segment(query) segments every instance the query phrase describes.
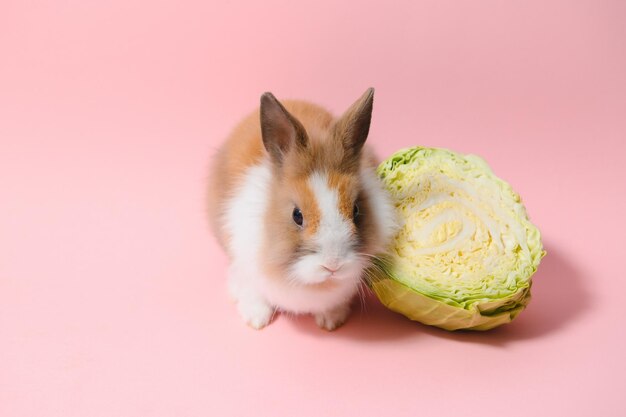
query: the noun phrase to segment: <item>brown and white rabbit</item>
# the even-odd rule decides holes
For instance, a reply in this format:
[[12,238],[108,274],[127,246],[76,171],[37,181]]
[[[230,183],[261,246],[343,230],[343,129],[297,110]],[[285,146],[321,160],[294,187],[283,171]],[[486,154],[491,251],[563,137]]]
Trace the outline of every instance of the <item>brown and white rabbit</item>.
[[343,324],[349,315],[351,302],[357,293],[365,268],[371,265],[372,257],[384,251],[395,230],[393,206],[375,175],[376,161],[371,151],[364,146],[370,127],[374,89],[370,89],[337,120],[326,110],[316,105],[300,101],[286,101],[282,104],[269,92],[261,96],[260,108],[240,123],[217,153],[213,166],[209,194],[211,219],[215,234],[230,257],[228,287],[242,317],[250,326],[259,329],[267,325],[276,310],[294,313],[313,314],[319,327],[332,330]]

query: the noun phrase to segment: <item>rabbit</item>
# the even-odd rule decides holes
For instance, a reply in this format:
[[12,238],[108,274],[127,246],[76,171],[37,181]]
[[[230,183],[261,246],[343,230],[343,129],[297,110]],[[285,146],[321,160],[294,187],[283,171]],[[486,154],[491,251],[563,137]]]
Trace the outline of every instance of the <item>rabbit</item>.
[[258,330],[269,324],[276,311],[299,314],[312,314],[319,328],[334,330],[345,322],[350,314],[352,301],[358,292],[366,271],[375,256],[384,253],[396,227],[393,204],[374,171],[378,163],[373,152],[365,143],[369,132],[373,103],[374,89],[370,88],[340,117],[336,118],[320,106],[304,101],[279,101],[269,91],[260,97],[260,107],[237,126],[216,154],[211,169],[209,189],[209,215],[214,233],[229,257],[228,289],[244,322]]

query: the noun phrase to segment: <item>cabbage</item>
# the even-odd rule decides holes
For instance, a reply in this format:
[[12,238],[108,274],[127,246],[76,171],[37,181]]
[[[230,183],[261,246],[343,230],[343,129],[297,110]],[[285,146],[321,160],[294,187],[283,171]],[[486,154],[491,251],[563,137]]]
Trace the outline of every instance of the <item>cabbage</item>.
[[544,254],[539,231],[530,221],[520,198],[507,183],[495,176],[484,160],[474,155],[463,155],[444,149],[415,147],[397,152],[379,166],[377,171],[385,187],[392,197],[399,220],[399,229],[390,247],[389,256],[378,261],[373,271],[372,288],[383,304],[413,320],[451,330],[465,329],[486,330],[511,321],[525,308],[530,299],[531,278]]

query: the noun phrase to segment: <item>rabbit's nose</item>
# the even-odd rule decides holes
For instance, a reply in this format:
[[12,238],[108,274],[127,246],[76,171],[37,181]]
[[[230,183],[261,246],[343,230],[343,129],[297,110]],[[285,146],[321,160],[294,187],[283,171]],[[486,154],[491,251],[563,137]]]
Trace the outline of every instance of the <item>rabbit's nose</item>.
[[324,263],[322,266],[323,268],[332,273],[334,273],[338,271],[342,266],[342,264],[340,262],[336,261],[331,261]]

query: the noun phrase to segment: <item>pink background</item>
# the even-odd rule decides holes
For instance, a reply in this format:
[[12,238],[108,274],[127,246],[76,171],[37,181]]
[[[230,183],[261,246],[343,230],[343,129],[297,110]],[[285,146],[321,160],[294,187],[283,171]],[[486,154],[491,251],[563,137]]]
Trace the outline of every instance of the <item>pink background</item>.
[[[441,416],[464,415],[626,416],[626,334],[624,330],[626,169],[626,3],[621,1],[429,2],[287,2],[267,1],[237,5],[230,2],[134,1],[1,1],[0,10],[0,416],[210,416],[214,415],[323,416]],[[383,156],[408,145],[439,146],[482,155],[523,197],[533,221],[541,228],[548,253],[536,276],[533,302],[514,324],[485,334],[448,333],[410,322],[382,308],[373,298],[336,333],[318,331],[311,318],[279,318],[261,333],[243,326],[225,292],[225,258],[207,231],[203,197],[208,159],[240,117],[257,105],[260,94],[269,89],[280,97],[308,98],[340,113],[370,85],[377,87],[371,142]]]

